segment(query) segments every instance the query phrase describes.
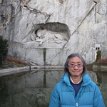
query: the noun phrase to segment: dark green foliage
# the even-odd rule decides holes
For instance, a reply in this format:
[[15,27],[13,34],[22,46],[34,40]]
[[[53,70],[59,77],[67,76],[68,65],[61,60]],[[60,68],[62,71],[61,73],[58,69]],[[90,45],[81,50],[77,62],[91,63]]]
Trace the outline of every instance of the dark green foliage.
[[4,39],[2,39],[4,38],[0,36],[0,65],[1,67],[2,63],[6,56],[8,51],[8,41]]

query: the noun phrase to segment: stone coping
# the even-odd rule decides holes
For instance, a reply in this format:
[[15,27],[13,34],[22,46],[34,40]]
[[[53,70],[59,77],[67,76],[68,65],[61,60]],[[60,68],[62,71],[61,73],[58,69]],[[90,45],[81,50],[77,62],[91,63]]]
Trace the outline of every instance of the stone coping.
[[98,72],[96,71],[106,72],[107,74],[107,65],[93,65],[93,71]]
[[[20,67],[10,68],[4,69],[0,69],[0,77],[9,75],[21,73],[27,72],[31,72],[40,71],[38,70],[43,71],[47,71],[45,72],[54,71],[64,71],[64,67],[62,66],[23,66],[25,67]],[[102,72],[106,72],[107,74],[107,65],[98,65],[97,64],[93,65],[93,68],[92,68],[94,72],[101,71]]]
[[63,69],[63,66],[27,66],[23,67],[17,67],[13,68],[1,69],[0,72],[0,77],[9,75],[21,73],[27,72],[31,72],[34,71],[32,72],[40,70],[43,71],[50,71],[50,70],[54,71],[55,70],[59,71],[63,71],[64,67]]

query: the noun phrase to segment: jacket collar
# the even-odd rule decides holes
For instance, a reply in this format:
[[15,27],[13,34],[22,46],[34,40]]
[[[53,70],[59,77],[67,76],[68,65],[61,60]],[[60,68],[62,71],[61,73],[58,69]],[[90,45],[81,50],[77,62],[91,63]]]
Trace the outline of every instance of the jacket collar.
[[[83,82],[82,85],[82,86],[86,86],[86,85],[90,84],[91,80],[91,79],[88,73],[86,72],[85,72],[82,77]],[[72,86],[71,85],[69,77],[70,76],[69,73],[65,72],[62,78],[63,82],[65,82],[68,86]]]

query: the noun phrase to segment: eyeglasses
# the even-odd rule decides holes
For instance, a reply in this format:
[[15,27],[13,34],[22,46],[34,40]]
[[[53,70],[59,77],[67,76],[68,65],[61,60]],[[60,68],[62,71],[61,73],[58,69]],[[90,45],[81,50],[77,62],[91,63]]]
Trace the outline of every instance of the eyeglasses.
[[82,68],[83,66],[83,64],[81,63],[77,64],[68,64],[69,67],[74,68],[76,65],[78,68]]

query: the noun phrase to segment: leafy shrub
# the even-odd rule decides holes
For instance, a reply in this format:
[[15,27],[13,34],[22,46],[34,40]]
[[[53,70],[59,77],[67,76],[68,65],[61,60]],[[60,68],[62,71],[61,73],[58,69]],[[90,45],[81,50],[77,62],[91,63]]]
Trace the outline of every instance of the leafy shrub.
[[0,36],[0,65],[2,65],[2,63],[6,56],[8,51],[8,41],[2,38],[4,37]]

